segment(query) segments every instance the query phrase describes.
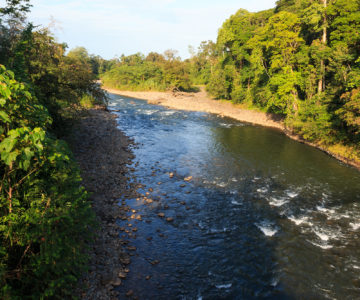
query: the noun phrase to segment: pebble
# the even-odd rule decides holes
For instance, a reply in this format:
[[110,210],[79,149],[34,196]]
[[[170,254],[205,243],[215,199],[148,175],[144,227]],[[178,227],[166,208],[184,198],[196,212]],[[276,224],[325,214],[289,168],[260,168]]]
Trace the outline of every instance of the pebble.
[[158,213],[158,216],[162,218],[166,216],[165,215],[164,213]]
[[133,290],[128,290],[130,291],[127,291],[126,295],[127,297],[131,297],[133,294]]
[[174,218],[170,217],[166,218],[166,221],[169,222],[173,222],[174,220]]
[[111,285],[116,286],[120,286],[121,284],[122,283],[120,278],[117,278],[115,279],[110,282]]
[[183,179],[186,181],[190,181],[193,177],[191,176],[189,176]]

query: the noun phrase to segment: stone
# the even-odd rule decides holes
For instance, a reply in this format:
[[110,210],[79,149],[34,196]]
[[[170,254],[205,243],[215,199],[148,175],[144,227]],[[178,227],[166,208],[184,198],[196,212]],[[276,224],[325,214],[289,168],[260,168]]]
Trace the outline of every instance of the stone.
[[189,177],[185,177],[184,180],[187,181],[192,181],[190,180],[194,177],[191,176],[187,176]]
[[122,282],[120,278],[117,278],[113,280],[109,283],[112,285],[115,286],[120,286]]

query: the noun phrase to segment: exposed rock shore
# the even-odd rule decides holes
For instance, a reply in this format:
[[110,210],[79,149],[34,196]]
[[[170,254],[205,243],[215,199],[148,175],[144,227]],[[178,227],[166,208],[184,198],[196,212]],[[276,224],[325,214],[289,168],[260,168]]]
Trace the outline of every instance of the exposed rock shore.
[[135,193],[134,183],[130,183],[131,175],[128,165],[134,157],[128,147],[133,143],[116,127],[115,116],[99,108],[88,110],[74,127],[68,141],[80,166],[84,186],[90,194],[90,198],[99,226],[96,237],[90,249],[91,258],[89,271],[80,282],[78,294],[83,299],[117,299],[120,295],[116,289],[129,272],[130,256],[126,251],[129,241],[119,238],[120,229],[116,220],[128,220],[126,215],[129,210],[124,201],[118,200],[130,197]]

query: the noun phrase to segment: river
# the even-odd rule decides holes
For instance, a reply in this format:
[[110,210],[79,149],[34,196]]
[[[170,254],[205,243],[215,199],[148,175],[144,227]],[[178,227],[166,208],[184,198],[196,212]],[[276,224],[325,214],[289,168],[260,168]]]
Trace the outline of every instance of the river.
[[[120,235],[130,241],[132,257],[129,274],[120,289],[125,293],[130,290],[140,299],[352,299],[360,297],[360,172],[309,146],[293,141],[277,130],[249,125],[234,120],[205,113],[173,110],[150,104],[144,101],[111,94],[110,107],[118,117],[117,121],[120,129],[138,144],[133,150],[136,157],[132,166],[137,182],[144,186],[137,190],[147,198],[123,199],[132,209],[129,213],[130,222],[119,221],[119,225],[128,229]],[[188,181],[183,179],[192,176]]]

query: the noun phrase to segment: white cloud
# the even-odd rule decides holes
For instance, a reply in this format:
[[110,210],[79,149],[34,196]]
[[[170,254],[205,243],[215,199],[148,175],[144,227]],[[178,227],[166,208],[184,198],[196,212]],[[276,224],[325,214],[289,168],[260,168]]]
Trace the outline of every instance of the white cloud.
[[182,57],[188,56],[188,45],[198,46],[201,41],[211,39],[216,40],[217,30],[228,17],[242,7],[252,10],[266,9],[275,5],[275,0],[254,1],[226,0],[221,1],[209,0],[116,0],[52,0],[34,0],[32,12],[29,18],[36,24],[48,24],[51,16],[60,22],[63,30],[56,33],[60,41],[67,42],[71,48],[79,45],[87,47],[89,52],[101,55],[107,58],[123,53],[128,54],[139,52],[146,53],[150,51],[161,52],[169,48],[177,49]]

